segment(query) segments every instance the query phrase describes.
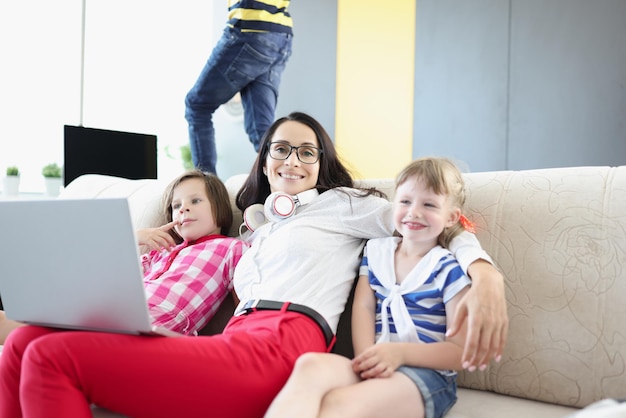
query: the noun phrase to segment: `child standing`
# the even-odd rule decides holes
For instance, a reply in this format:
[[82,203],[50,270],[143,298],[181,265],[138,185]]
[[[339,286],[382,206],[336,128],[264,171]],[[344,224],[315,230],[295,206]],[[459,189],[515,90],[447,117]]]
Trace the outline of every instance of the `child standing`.
[[393,202],[393,223],[400,237],[373,239],[367,243],[362,261],[353,306],[352,329],[355,358],[351,360],[335,354],[307,353],[300,357],[287,383],[269,408],[266,417],[387,417],[442,417],[456,401],[456,370],[462,369],[461,359],[465,338],[465,328],[452,338],[446,338],[446,322],[454,317],[457,303],[468,290],[470,281],[446,246],[463,228],[460,221],[465,197],[463,180],[460,172],[452,162],[439,158],[422,158],[413,162],[400,173],[396,180],[396,192]]

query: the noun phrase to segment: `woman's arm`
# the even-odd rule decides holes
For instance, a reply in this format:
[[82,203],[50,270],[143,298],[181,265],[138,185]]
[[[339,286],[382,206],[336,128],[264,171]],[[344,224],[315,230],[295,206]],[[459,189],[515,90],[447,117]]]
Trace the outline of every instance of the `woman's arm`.
[[478,368],[483,371],[492,359],[499,361],[506,342],[508,326],[508,318],[504,288],[504,279],[502,275],[493,265],[490,258],[482,248],[475,235],[468,232],[463,232],[452,240],[450,248],[464,270],[472,281],[472,287],[459,303],[458,312],[447,334],[449,337],[456,335],[464,321],[468,321],[468,331],[462,358],[464,368],[472,371]]
[[473,371],[477,368],[484,370],[492,359],[499,361],[506,342],[509,321],[507,312],[504,288],[504,277],[491,263],[479,258],[468,267],[468,274],[472,280],[472,287],[463,298],[459,301],[452,325],[448,329],[447,336],[452,337],[458,334],[467,318],[467,335],[462,358],[463,368]]

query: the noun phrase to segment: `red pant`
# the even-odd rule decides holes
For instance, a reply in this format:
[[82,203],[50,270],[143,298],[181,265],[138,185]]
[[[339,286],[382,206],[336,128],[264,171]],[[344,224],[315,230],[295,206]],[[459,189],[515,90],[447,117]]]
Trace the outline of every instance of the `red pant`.
[[18,328],[10,334],[0,359],[0,417],[91,417],[90,403],[133,417],[185,417],[204,416],[252,418],[261,417],[288,377],[296,358],[304,352],[315,351],[322,352],[326,350],[323,333],[313,320],[297,312],[259,311],[252,314],[232,318],[223,334],[209,337],[185,337],[175,338],[135,336],[95,332],[59,331],[32,326]]

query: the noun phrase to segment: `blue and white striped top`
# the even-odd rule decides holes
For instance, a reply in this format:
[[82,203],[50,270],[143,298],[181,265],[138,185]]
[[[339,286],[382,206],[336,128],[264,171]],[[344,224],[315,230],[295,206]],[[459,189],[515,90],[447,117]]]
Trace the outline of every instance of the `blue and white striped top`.
[[427,253],[400,284],[396,283],[394,263],[394,253],[401,240],[398,236],[369,240],[361,263],[360,275],[368,275],[370,285],[374,291],[377,299],[376,316],[376,334],[377,342],[388,341],[419,342],[427,343],[444,341],[446,329],[446,316],[445,303],[471,283],[450,251],[438,246]]

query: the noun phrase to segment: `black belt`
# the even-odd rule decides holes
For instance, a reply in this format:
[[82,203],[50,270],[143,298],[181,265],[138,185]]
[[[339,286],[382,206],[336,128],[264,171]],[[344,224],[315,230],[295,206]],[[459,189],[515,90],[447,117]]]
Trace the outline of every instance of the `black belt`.
[[282,310],[284,305],[288,304],[286,311],[296,312],[307,316],[313,320],[319,326],[323,333],[326,341],[327,348],[330,349],[334,343],[335,336],[327,322],[318,312],[313,309],[303,305],[287,302],[282,302],[266,300],[249,300],[237,314],[248,314],[255,311],[266,310],[274,310],[278,311]]

